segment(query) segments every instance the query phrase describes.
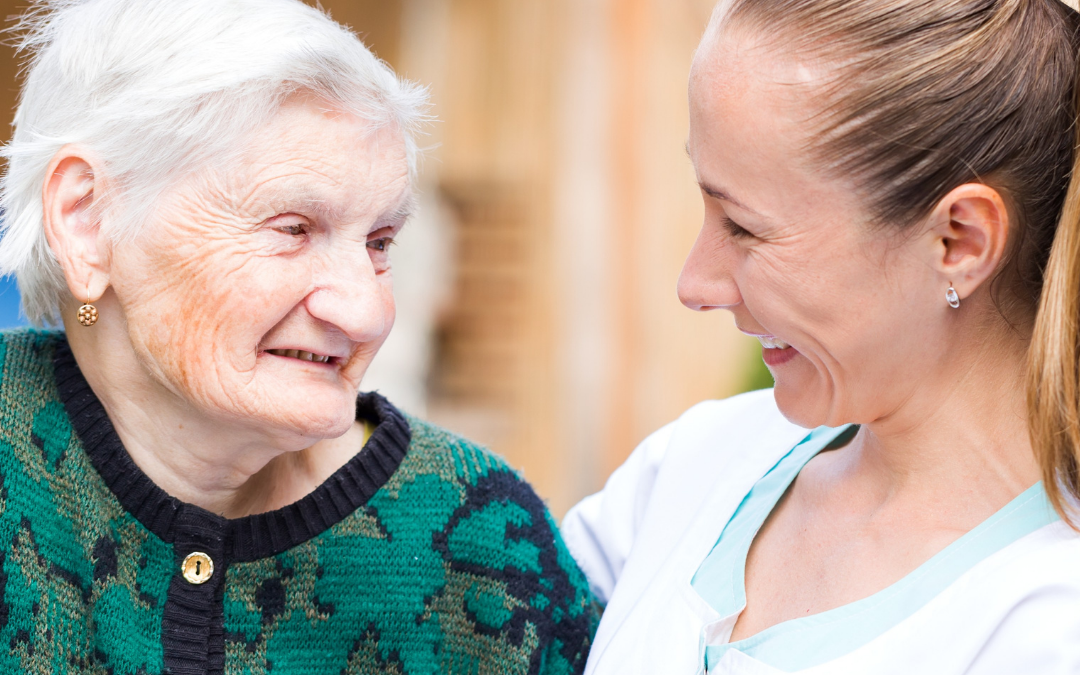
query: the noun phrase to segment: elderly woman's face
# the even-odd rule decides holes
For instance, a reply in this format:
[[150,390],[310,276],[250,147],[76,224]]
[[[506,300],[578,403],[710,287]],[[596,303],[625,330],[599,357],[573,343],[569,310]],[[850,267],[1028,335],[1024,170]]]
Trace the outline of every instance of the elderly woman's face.
[[405,221],[412,198],[404,140],[396,128],[373,130],[371,124],[350,115],[326,112],[315,102],[298,101],[285,106],[269,126],[254,133],[238,164],[194,175],[164,196],[144,235],[113,248],[110,281],[126,319],[129,337],[139,360],[157,381],[200,411],[215,418],[311,438],[336,437],[346,432],[354,420],[356,395],[365,370],[392,327],[394,314],[388,246]]
[[727,37],[702,44],[691,76],[689,149],[703,192],[706,218],[678,285],[683,303],[697,309],[723,308],[732,311],[739,329],[762,340],[766,361],[776,381],[776,399],[785,416],[805,426],[874,421],[896,409],[925,377],[931,376],[946,341],[944,288],[932,269],[915,255],[905,239],[868,226],[869,219],[854,190],[811,166],[807,153],[807,86],[813,86],[813,73],[794,60],[779,59],[749,44]]

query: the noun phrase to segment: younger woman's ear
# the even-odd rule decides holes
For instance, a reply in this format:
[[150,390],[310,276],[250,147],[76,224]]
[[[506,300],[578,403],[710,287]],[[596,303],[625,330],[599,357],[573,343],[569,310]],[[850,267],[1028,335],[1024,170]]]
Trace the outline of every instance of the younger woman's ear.
[[78,302],[94,301],[103,295],[109,284],[108,253],[101,233],[98,204],[94,200],[102,193],[101,174],[96,169],[96,162],[78,146],[64,146],[50,162],[43,188],[43,223],[47,240],[62,268],[70,292]]
[[973,183],[960,186],[948,193],[937,205],[931,215],[929,235],[933,238],[932,265],[946,283],[951,283],[961,298],[967,297],[996,274],[1006,253],[1011,219],[1003,199],[996,190],[986,185]]

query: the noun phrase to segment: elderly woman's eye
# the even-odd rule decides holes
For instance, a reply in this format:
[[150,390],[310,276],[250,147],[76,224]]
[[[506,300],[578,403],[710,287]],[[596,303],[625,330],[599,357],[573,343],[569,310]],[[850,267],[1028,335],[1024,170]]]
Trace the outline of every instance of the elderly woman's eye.
[[385,252],[389,250],[390,246],[394,244],[394,239],[389,237],[377,239],[368,242],[367,246],[370,249],[381,252]]
[[276,229],[282,233],[294,236],[298,236],[306,233],[306,227],[302,224],[293,224],[276,227]]

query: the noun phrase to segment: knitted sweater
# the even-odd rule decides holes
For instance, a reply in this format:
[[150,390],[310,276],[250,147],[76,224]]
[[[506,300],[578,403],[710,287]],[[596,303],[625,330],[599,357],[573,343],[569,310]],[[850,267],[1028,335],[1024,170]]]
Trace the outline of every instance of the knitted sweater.
[[0,332],[0,673],[173,674],[438,674],[581,673],[597,619],[586,581],[573,562],[541,500],[500,459],[458,437],[400,413],[382,398],[369,393],[358,398],[358,416],[375,425],[365,448],[309,496],[278,511],[229,520],[173,498],[156,486],[131,460],[59,333]]

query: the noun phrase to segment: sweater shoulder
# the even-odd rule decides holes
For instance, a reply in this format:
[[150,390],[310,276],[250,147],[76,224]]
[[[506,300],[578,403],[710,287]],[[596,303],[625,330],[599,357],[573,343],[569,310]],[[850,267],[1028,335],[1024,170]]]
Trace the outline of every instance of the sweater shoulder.
[[387,525],[387,532],[403,531],[420,520],[427,521],[428,541],[445,566],[447,583],[439,602],[474,615],[478,634],[514,635],[530,624],[539,641],[535,649],[546,652],[542,659],[550,662],[544,673],[580,673],[599,618],[586,579],[571,556],[545,504],[528,483],[499,455],[454,433],[413,417],[407,417],[413,437],[405,459],[384,490],[373,502],[376,512],[387,523],[391,498],[398,497],[395,519],[401,523]]
[[[451,548],[454,543],[476,551],[498,549],[503,555],[510,551],[506,546],[509,528],[514,538],[531,542],[528,550],[546,550],[562,547],[562,541],[545,503],[527,482],[503,458],[486,448],[457,434],[411,416],[407,416],[411,432],[411,441],[405,459],[387,484],[389,494],[398,496],[399,505],[406,508],[416,499],[401,499],[413,493],[423,501],[419,505],[425,513],[437,519],[447,537],[442,544]],[[528,561],[518,559],[503,561],[521,569],[533,567]]]
[[64,340],[63,334],[57,331],[49,331],[33,329],[0,330],[0,377],[6,386],[12,384],[12,380],[18,380],[22,388],[33,385],[43,389],[49,386],[52,373],[52,359],[56,349]]
[[404,469],[425,472],[436,472],[446,478],[472,485],[493,473],[508,473],[519,483],[525,484],[520,475],[511,468],[505,459],[486,448],[453,432],[410,415],[406,415],[412,436]]
[[[10,331],[0,331],[0,442],[16,447],[38,446],[45,455],[44,459],[56,462],[66,449],[71,435],[70,425],[58,392],[54,376],[53,358],[58,346],[63,343],[63,334],[56,332],[21,329]],[[28,471],[46,470],[44,466],[39,467],[33,454],[17,453],[7,459],[11,461],[20,458]]]
[[45,347],[53,347],[65,341],[65,337],[63,331],[28,327],[0,330],[0,344],[9,349],[39,350]]

